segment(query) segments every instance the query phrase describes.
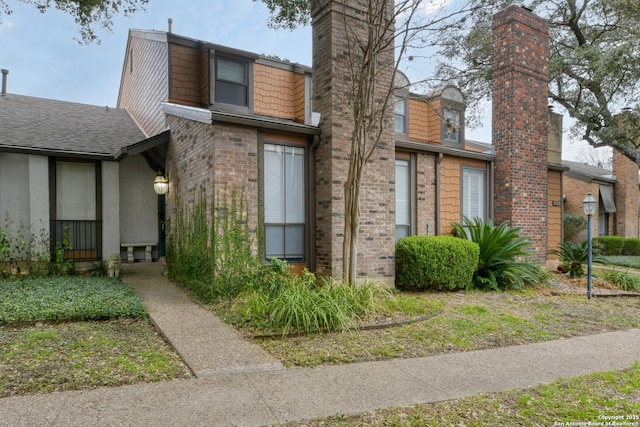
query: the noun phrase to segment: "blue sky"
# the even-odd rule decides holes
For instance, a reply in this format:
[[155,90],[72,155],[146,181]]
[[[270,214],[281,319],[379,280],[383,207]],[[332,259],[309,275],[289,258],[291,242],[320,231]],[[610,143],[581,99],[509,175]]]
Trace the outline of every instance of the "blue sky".
[[[97,105],[115,106],[117,98],[128,32],[129,28],[167,30],[167,18],[173,19],[173,32],[185,36],[261,54],[272,55],[311,67],[311,28],[306,27],[293,30],[274,30],[267,27],[268,11],[261,1],[245,0],[150,0],[145,12],[139,12],[130,17],[115,16],[112,34],[98,28],[100,43],[80,44],[74,39],[79,36],[78,27],[71,16],[52,9],[43,14],[31,6],[12,0],[13,14],[2,18],[3,22],[0,26],[0,67],[9,70],[7,91],[10,93]],[[490,142],[490,115],[486,116],[484,127],[467,131],[467,138]],[[563,158],[570,159],[585,146],[565,143]]]
[[3,23],[0,27],[0,67],[9,70],[7,91],[11,93],[98,105],[115,106],[129,28],[167,30],[167,18],[173,18],[173,33],[253,52],[273,55],[311,66],[311,31],[308,27],[295,30],[272,30],[267,27],[268,11],[262,3],[249,0],[192,0],[186,1],[164,0],[150,0],[145,12],[140,12],[130,17],[119,16],[114,19],[113,34],[99,29],[100,44],[81,45],[74,38],[79,37],[78,28],[72,17],[52,9],[43,14],[31,6],[15,1],[11,2],[14,14],[2,17]]

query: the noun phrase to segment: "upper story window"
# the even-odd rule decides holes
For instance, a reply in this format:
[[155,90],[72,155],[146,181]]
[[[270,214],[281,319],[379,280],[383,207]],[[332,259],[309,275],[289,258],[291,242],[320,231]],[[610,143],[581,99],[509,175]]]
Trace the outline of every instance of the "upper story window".
[[243,106],[248,106],[248,66],[247,62],[220,56],[215,56],[215,102]]
[[215,109],[224,110],[244,114],[250,114],[253,110],[253,65],[255,58],[242,56],[239,54],[210,50],[210,102]]
[[461,111],[449,108],[445,108],[443,114],[443,140],[449,142],[460,143],[461,125]]
[[394,98],[395,125],[395,132],[405,134],[407,133],[407,98],[396,95]]

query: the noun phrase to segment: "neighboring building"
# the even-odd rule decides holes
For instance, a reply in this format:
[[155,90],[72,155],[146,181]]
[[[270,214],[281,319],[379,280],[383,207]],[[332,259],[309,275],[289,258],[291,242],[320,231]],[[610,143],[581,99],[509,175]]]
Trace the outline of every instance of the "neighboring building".
[[[62,246],[66,229],[72,249],[64,255],[75,260],[93,260],[104,259],[114,253],[126,252],[121,243],[156,242],[153,257],[158,257],[157,249],[158,235],[157,198],[152,186],[156,171],[150,168],[142,155],[130,153],[145,136],[125,110],[24,96],[3,92],[0,97],[0,226],[12,228],[15,233],[22,226],[25,239],[49,236],[53,247]],[[3,87],[6,87],[8,73],[3,71]]]
[[[346,107],[347,92],[341,72],[346,68],[344,10],[327,0],[312,2],[314,69],[161,31],[130,30],[124,61],[118,107],[126,109],[149,136],[170,130],[165,166],[171,186],[167,198],[168,216],[173,215],[178,194],[183,202],[193,203],[202,187],[210,197],[226,186],[243,186],[249,201],[250,227],[255,232],[259,227],[265,237],[260,253],[285,259],[299,267],[307,267],[323,275],[341,276],[343,217],[343,190],[351,128]],[[505,221],[523,228],[523,233],[533,239],[537,258],[543,260],[562,238],[562,170],[557,137],[549,150],[549,115],[546,94],[548,23],[522,8],[512,6],[497,17],[496,36],[508,47],[497,51],[496,64],[501,64],[497,88],[511,86],[511,91],[495,97],[498,114],[494,114],[494,148],[465,140],[465,96],[453,86],[426,97],[408,92],[404,76],[396,76],[397,91],[394,108],[389,110],[389,123],[394,123],[367,167],[362,192],[361,229],[357,275],[393,282],[395,239],[412,234],[448,234],[451,222],[461,222],[464,216]],[[360,24],[353,13],[349,18],[352,30]],[[528,30],[524,33],[512,30],[516,25]]]
[[[593,236],[613,235],[636,238],[640,237],[639,228],[639,188],[638,165],[621,154],[614,152],[613,163],[613,171],[599,167],[572,161],[562,161],[569,169],[564,175],[564,206],[565,212],[570,212],[586,217],[582,208],[582,200],[590,193],[598,200],[599,208],[593,218]],[[580,242],[588,238],[586,229],[573,240]]]

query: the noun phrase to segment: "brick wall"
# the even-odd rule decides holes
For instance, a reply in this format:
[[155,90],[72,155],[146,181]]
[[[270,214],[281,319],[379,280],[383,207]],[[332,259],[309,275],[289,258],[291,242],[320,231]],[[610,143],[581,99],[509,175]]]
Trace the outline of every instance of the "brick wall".
[[505,222],[522,228],[522,234],[531,238],[538,258],[544,261],[547,252],[548,214],[548,176],[547,172],[548,128],[548,83],[549,29],[548,22],[521,7],[511,6],[494,16],[493,29],[493,116],[493,139],[496,153],[495,174],[495,218],[497,223]]
[[148,136],[153,136],[165,130],[164,115],[159,107],[160,102],[165,102],[168,98],[168,48],[166,42],[148,39],[138,35],[134,32],[130,32],[121,81],[121,85],[117,107],[126,109],[136,121]]
[[638,165],[617,151],[613,149],[613,173],[616,177],[615,195],[617,230],[617,235],[629,238],[635,238],[639,237],[638,222]]
[[[353,116],[347,105],[351,82],[348,73],[348,45],[343,2],[328,0],[313,0],[311,5],[313,33],[314,110],[322,113],[321,128],[321,140],[315,154],[316,210],[316,269],[319,274],[342,277],[342,251],[344,212],[344,184],[347,173],[353,126]],[[384,130],[382,142],[366,166],[362,186],[358,266],[358,276],[383,279],[390,282],[394,275],[394,255],[395,240],[394,139],[392,102],[386,112],[389,124]],[[362,35],[366,27],[362,21],[363,11],[354,9],[363,6],[355,2],[348,2],[346,13],[350,33]],[[392,83],[391,68],[387,72],[377,77],[376,82],[383,87]],[[393,51],[380,60],[388,65],[393,62]],[[393,7],[393,2],[385,0],[387,7]]]
[[192,206],[203,190],[209,203],[217,192],[234,187],[238,189],[244,188],[249,210],[249,223],[256,243],[255,234],[258,224],[258,131],[244,127],[215,123],[211,125],[173,116],[167,114],[167,122],[171,129],[171,143],[168,150],[166,162],[170,186],[167,196],[167,213],[170,218],[175,215],[176,197],[180,197],[183,204]]
[[550,250],[557,249],[563,240],[563,222],[562,218],[563,214],[563,206],[562,198],[563,194],[562,187],[562,172],[553,170],[555,171],[549,171],[548,188],[548,249]]
[[438,154],[433,154],[420,153],[416,155],[416,234],[421,235],[435,235],[439,233],[436,229],[436,211],[437,207],[436,196],[436,166],[438,159]]

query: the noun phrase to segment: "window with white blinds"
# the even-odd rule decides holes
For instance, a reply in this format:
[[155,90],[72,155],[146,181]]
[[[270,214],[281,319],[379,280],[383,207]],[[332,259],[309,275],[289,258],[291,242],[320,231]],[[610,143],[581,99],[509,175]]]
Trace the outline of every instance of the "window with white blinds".
[[480,218],[484,223],[486,220],[486,184],[485,171],[480,169],[466,168],[462,168],[462,216],[471,219]]
[[410,223],[411,219],[410,210],[410,164],[409,160],[400,159],[395,161],[395,195],[396,201],[395,205],[396,209],[396,221],[395,234],[396,240],[410,235]]
[[295,261],[303,261],[305,244],[305,187],[304,164],[304,148],[269,144],[264,144],[264,197],[265,239],[265,253],[267,258],[273,257]]

